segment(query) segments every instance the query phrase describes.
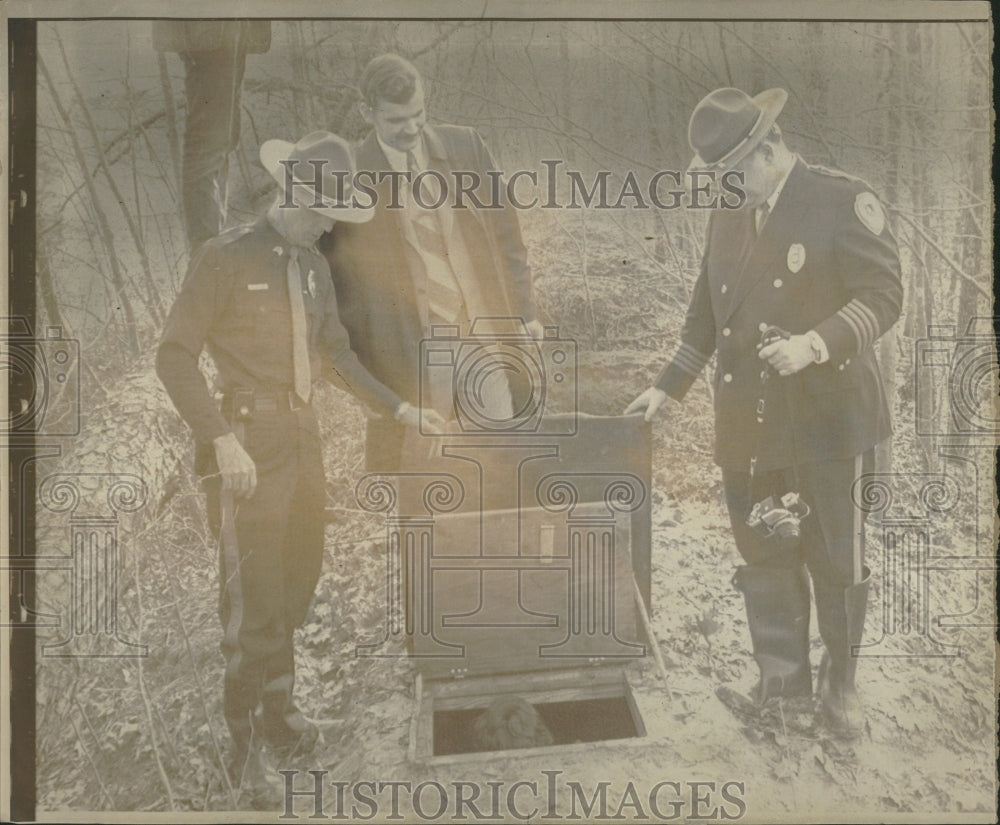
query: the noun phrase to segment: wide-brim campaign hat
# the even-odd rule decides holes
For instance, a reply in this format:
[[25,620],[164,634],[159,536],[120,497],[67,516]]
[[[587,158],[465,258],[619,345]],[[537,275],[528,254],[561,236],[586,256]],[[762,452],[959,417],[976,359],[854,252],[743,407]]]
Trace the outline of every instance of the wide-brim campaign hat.
[[[267,140],[259,149],[260,162],[284,190],[291,170],[293,202],[297,205],[320,213],[339,221],[361,223],[369,221],[373,216],[373,209],[353,206],[353,180],[355,169],[352,150],[348,142],[334,133],[316,130],[294,143],[278,139]],[[316,187],[317,166],[321,171]]]
[[689,143],[695,154],[689,169],[726,169],[738,163],[760,144],[775,122],[787,100],[787,92],[780,88],[768,89],[753,97],[738,89],[726,87],[715,90],[703,98],[692,113],[688,131]]

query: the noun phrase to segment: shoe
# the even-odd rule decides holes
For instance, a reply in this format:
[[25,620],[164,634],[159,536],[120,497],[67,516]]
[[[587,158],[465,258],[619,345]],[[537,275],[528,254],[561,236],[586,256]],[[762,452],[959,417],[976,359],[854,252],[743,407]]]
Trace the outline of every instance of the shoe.
[[230,785],[239,806],[262,811],[278,811],[283,803],[281,790],[277,784],[268,781],[267,772],[262,761],[259,743],[251,730],[245,731],[241,728],[235,732],[229,757],[226,766]]
[[255,719],[255,728],[269,748],[281,757],[286,758],[308,754],[314,749],[319,735],[316,725],[308,721],[293,704],[289,711],[279,717],[265,712]]

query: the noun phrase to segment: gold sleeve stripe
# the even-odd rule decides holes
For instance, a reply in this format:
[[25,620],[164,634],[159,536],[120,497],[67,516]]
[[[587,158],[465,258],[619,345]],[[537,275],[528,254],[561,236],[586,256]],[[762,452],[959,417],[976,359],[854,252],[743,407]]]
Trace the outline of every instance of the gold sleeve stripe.
[[693,376],[697,377],[708,362],[710,356],[700,352],[688,344],[682,344],[678,350],[674,357],[674,362],[679,368]]
[[854,335],[858,348],[859,352],[861,348],[861,342],[863,334],[861,329],[858,323],[852,315],[848,313],[846,307],[838,311],[837,315],[847,323]]
[[878,337],[879,333],[879,326],[877,318],[870,308],[858,300],[854,299],[837,312],[848,324],[856,336],[859,352],[864,350],[871,346]]

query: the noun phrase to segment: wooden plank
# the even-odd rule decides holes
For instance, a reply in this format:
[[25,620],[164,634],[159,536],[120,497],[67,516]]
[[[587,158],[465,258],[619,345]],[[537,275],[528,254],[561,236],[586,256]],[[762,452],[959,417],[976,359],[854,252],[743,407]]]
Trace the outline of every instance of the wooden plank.
[[[624,698],[627,694],[626,686],[620,684],[567,688],[556,690],[531,691],[525,690],[516,694],[533,705],[560,702],[584,701],[589,699]],[[451,697],[437,699],[434,704],[434,711],[484,708],[488,707],[497,696],[506,694],[484,694],[482,695]]]
[[428,679],[424,684],[425,693],[429,693],[433,698],[490,694],[494,696],[538,690],[548,690],[585,685],[594,686],[613,683],[625,683],[624,667],[620,665],[607,665],[561,671],[549,671],[482,676],[472,676],[457,680],[440,681]]
[[607,745],[614,745],[617,749],[623,746],[636,747],[649,745],[640,737],[628,737],[630,738],[604,740],[597,742],[576,743],[533,748],[513,749],[432,756],[422,760],[423,764],[430,766],[476,762],[487,762],[500,759],[521,758],[549,755],[559,756],[574,753],[593,753],[594,749]]
[[647,733],[646,727],[632,691],[626,681],[626,688],[624,695],[629,708],[631,717],[636,728],[636,737],[645,737]]

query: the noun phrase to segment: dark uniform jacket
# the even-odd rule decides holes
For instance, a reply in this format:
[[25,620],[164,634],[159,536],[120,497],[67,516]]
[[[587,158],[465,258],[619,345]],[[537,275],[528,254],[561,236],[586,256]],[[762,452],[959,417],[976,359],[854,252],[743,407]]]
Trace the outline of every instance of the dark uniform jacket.
[[[880,203],[862,180],[810,165],[798,158],[767,220],[756,237],[753,209],[717,210],[711,216],[705,255],[681,334],[681,346],[655,382],[657,386],[679,401],[714,353],[718,352],[714,386],[716,429],[715,460],[724,467],[746,470],[755,451],[758,469],[775,469],[802,463],[851,457],[864,451],[891,434],[890,418],[872,345],[898,319],[902,297],[898,251]],[[763,426],[755,420],[764,363],[756,356],[762,330],[772,324],[796,335],[815,329],[828,347],[829,361],[810,365],[791,377],[769,379]]]
[[[205,444],[231,430],[213,399],[198,366],[198,357],[206,344],[218,369],[218,386],[226,394],[237,388],[282,393],[293,389],[292,325],[287,283],[288,243],[263,217],[253,225],[230,230],[203,244],[192,260],[183,286],[168,316],[157,357],[157,371],[177,409],[195,433],[196,440]],[[313,377],[325,377],[347,389],[379,412],[391,416],[401,401],[398,396],[375,379],[358,363],[340,319],[326,261],[316,250],[301,250],[299,256]]]
[[[411,271],[404,233],[405,210],[385,208],[391,201],[391,181],[387,178],[377,187],[378,201],[373,220],[363,224],[338,223],[319,245],[329,261],[343,323],[349,333],[352,347],[363,365],[376,377],[412,404],[419,402],[419,342],[427,335],[422,318],[426,308],[425,274]],[[462,208],[451,208],[455,231],[460,231],[472,261],[471,272],[458,273],[460,278],[473,277],[490,315],[520,317],[527,321],[534,319],[531,297],[531,275],[516,213],[510,205],[500,209],[475,208],[471,196],[464,195]],[[468,127],[442,125],[423,128],[428,168],[444,174],[454,203],[456,171],[477,173],[482,183],[474,193],[484,205],[493,202],[486,172],[497,168],[479,133]],[[364,181],[366,172],[392,171],[373,131],[358,148],[356,159],[359,174]],[[392,422],[373,421],[368,426],[369,457],[387,439],[399,439]],[[358,192],[359,202],[367,196]]]

